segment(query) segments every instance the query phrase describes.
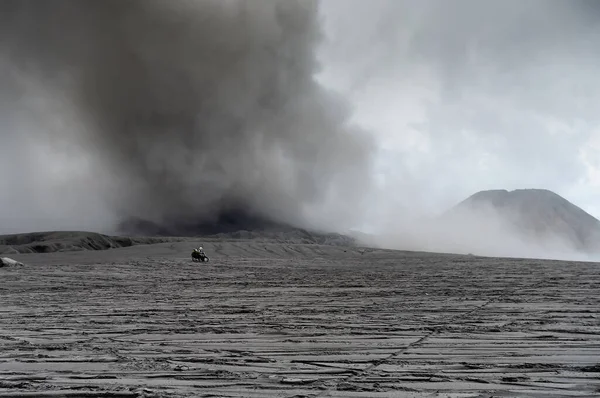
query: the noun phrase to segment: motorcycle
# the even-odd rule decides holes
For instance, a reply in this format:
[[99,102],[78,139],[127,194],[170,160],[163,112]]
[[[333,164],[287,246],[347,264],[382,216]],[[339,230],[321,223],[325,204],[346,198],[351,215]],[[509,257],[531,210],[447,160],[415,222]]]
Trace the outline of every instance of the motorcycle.
[[191,255],[193,263],[194,262],[209,262],[209,257],[203,252],[199,252],[201,251],[194,250]]

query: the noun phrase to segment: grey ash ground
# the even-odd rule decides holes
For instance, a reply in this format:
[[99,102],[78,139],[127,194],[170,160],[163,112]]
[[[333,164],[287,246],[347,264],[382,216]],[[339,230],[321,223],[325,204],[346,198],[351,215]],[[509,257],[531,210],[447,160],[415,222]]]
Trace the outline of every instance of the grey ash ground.
[[0,396],[159,397],[509,397],[600,396],[600,272],[599,264],[487,258],[373,250],[362,253],[357,247],[216,240],[203,244],[212,259],[208,264],[191,263],[189,253],[193,242],[171,242],[98,251],[13,255],[25,267],[0,269]]

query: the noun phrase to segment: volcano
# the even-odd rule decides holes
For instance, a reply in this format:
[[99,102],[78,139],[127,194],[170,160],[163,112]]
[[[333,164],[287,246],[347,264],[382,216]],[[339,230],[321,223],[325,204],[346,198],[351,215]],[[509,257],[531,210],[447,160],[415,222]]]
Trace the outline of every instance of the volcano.
[[455,206],[443,215],[441,219],[456,222],[470,218],[475,218],[482,224],[500,222],[509,227],[514,235],[528,240],[542,242],[551,239],[560,241],[579,251],[590,252],[600,252],[600,221],[579,207],[554,192],[543,189],[520,189],[512,191],[500,190],[491,190],[481,191],[469,197]]

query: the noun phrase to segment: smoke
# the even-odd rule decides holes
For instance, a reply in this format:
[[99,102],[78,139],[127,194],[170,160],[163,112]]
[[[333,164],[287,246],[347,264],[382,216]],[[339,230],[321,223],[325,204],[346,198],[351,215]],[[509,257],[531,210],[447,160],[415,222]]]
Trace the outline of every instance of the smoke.
[[28,0],[0,2],[0,81],[3,120],[2,135],[4,149],[3,165],[20,165],[4,172],[6,190],[15,196],[0,203],[4,221],[13,218],[18,225],[4,224],[3,229],[83,227],[108,230],[124,220],[137,219],[152,222],[176,234],[183,227],[212,225],[225,219],[238,224],[272,222],[341,230],[352,225],[364,198],[355,188],[355,180],[368,185],[373,146],[368,135],[348,123],[349,104],[314,81],[319,68],[314,52],[321,39],[317,1],[298,0],[202,0],[198,1],[140,0],[51,0],[43,2]]
[[379,246],[398,249],[435,252],[469,254],[496,257],[507,257],[559,259],[581,259],[589,258],[564,236],[549,230],[545,236],[541,237],[519,229],[494,208],[490,207],[476,211],[463,211],[459,214],[454,214],[454,219],[423,218],[414,220],[412,225],[408,227],[404,224],[386,230],[372,242]]
[[111,232],[118,227],[173,235],[284,224],[338,231],[364,226],[380,235],[376,243],[388,247],[498,255],[547,256],[551,249],[562,253],[580,250],[561,234],[531,241],[516,236],[514,226],[492,209],[463,216],[460,222],[443,225],[429,218],[481,189],[548,188],[578,202],[586,195],[590,204],[597,195],[589,188],[598,151],[589,145],[600,121],[595,104],[600,101],[598,4],[591,1],[507,1],[495,4],[466,0],[449,3],[442,1],[358,0],[101,0],[7,0],[0,3],[0,181],[0,232],[52,229],[84,229]]
[[547,0],[486,2],[474,0],[424,0],[419,2],[403,0],[328,0],[323,3],[329,40],[323,52],[326,67],[320,77],[323,83],[343,92],[357,107],[353,119],[375,134],[380,145],[376,166],[377,185],[371,209],[372,231],[378,237],[375,242],[385,247],[467,252],[492,255],[541,256],[578,252],[568,234],[550,234],[525,240],[517,227],[492,210],[465,214],[461,222],[443,223],[435,217],[470,195],[481,190],[540,188],[549,189],[596,214],[598,209],[591,197],[597,197],[600,187],[592,178],[596,169],[589,160],[600,156],[591,144],[597,137],[600,120],[596,108],[600,93],[599,3],[587,0],[559,1]]

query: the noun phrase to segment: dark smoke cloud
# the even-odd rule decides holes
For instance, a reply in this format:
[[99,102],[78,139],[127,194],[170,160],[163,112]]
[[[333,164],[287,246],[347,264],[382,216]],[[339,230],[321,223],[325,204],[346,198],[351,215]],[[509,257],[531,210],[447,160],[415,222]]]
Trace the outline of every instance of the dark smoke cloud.
[[[62,181],[59,195],[55,184],[37,194],[55,193],[55,201],[46,212],[57,212],[66,198],[82,197],[67,202],[87,217],[87,226],[102,225],[91,207],[103,204],[118,221],[136,218],[155,222],[176,232],[182,223],[209,224],[225,219],[252,220],[253,225],[263,219],[306,226],[345,228],[351,225],[364,197],[359,193],[369,181],[372,146],[367,136],[347,123],[348,109],[342,100],[315,83],[313,76],[319,69],[314,52],[320,38],[318,2],[303,0],[203,0],[199,1],[141,0],[47,0],[8,0],[0,3],[2,113],[26,110],[22,118],[11,112],[12,125],[4,123],[3,137],[21,155],[30,142],[47,154],[60,154],[67,163],[77,158],[87,165],[90,173],[80,172],[76,179]],[[47,223],[46,228],[61,228],[72,213],[62,207],[60,219]],[[19,187],[35,184],[31,171],[20,170]],[[24,120],[36,127],[22,128]],[[26,100],[36,98],[37,105]]]

